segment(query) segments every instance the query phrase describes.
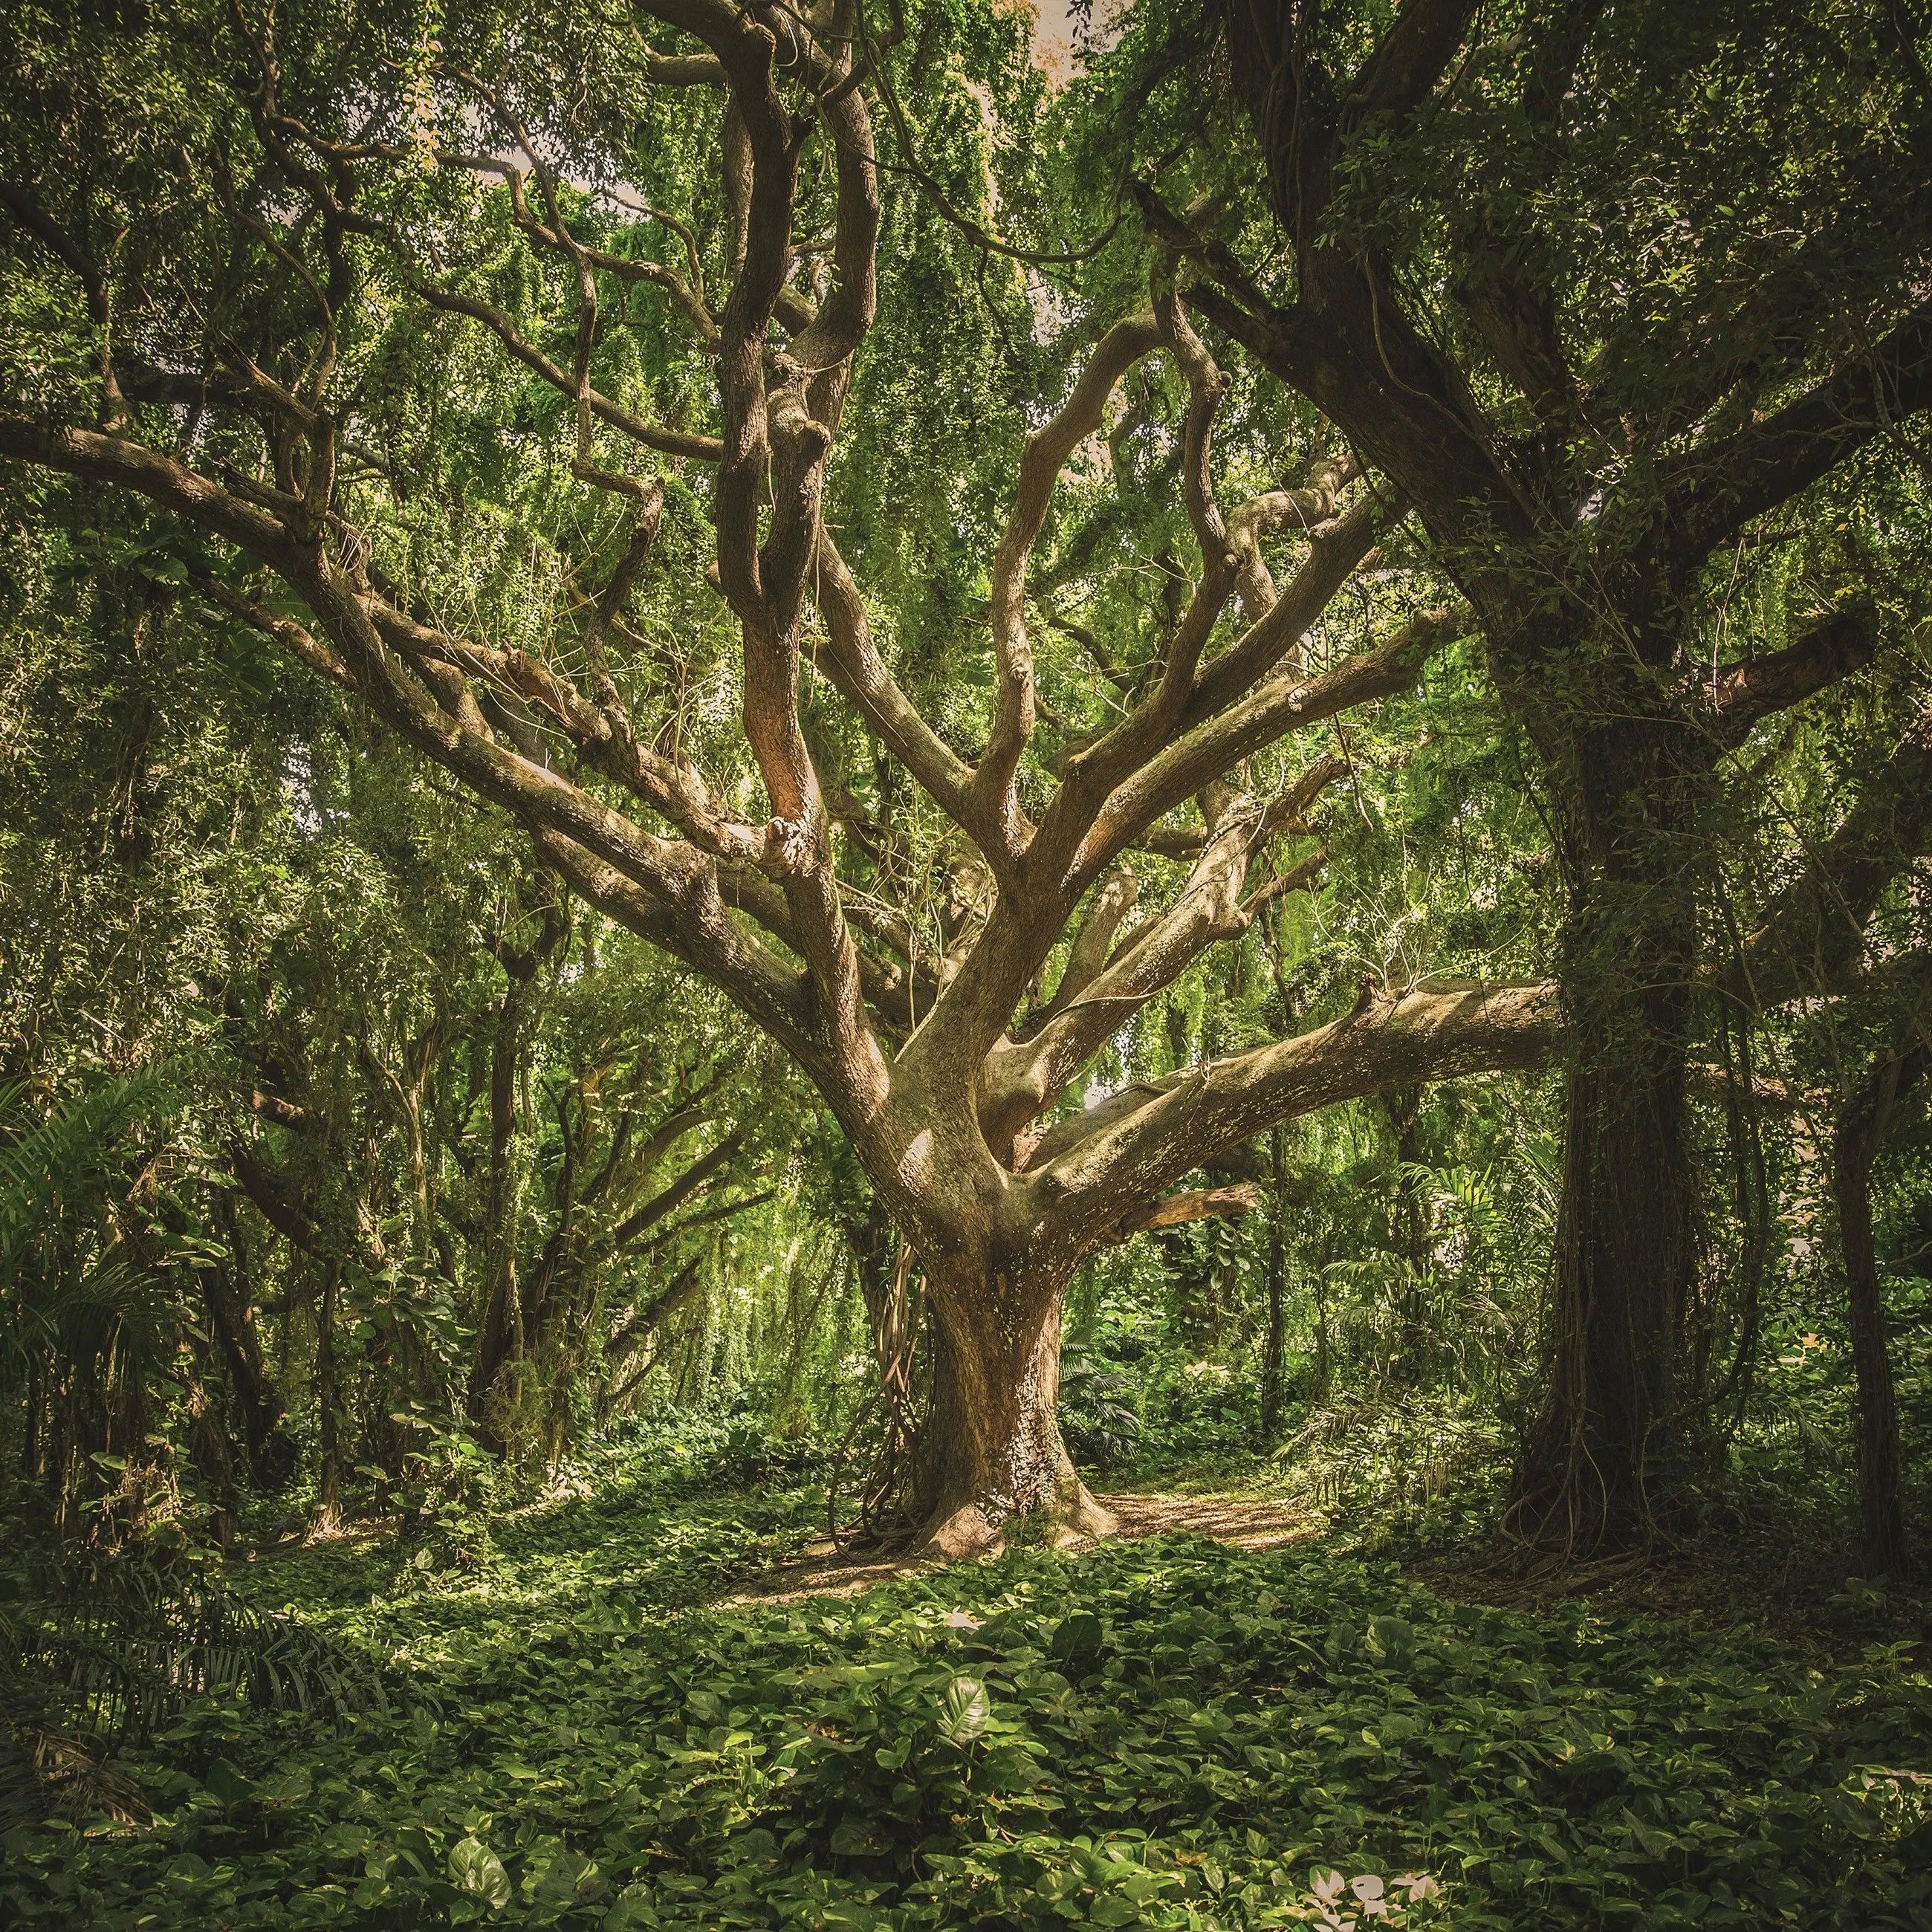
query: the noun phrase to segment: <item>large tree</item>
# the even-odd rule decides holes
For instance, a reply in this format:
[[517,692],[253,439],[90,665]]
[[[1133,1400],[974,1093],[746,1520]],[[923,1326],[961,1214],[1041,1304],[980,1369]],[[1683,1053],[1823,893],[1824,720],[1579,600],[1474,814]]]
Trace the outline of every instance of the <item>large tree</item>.
[[[928,1283],[936,1378],[919,1498],[937,1546],[974,1547],[1011,1512],[1046,1507],[1099,1528],[1054,1424],[1060,1295],[1084,1255],[1141,1228],[1246,1205],[1247,1192],[1181,1182],[1277,1121],[1348,1098],[1541,1059],[1556,1030],[1549,986],[1374,980],[1327,1025],[1108,1091],[1112,1042],[1205,955],[1319,871],[1312,817],[1368,712],[1466,654],[1472,626],[1558,784],[1575,963],[1612,947],[1639,962],[1635,986],[1567,974],[1577,1031],[1564,1287],[1584,1356],[1558,1380],[1558,1429],[1623,1481],[1669,1397],[1658,1367],[1690,1262],[1682,1093],[1694,918],[1679,835],[1720,749],[1863,653],[1842,622],[1778,655],[1697,677],[1684,600],[1713,549],[1917,394],[1915,320],[1778,419],[1708,430],[1664,537],[1636,542],[1575,447],[1605,434],[1580,378],[1531,394],[1536,418],[1508,439],[1401,302],[1376,247],[1336,238],[1340,188],[1451,76],[1473,6],[1336,10],[1238,11],[1232,43],[1294,250],[1294,290],[1266,297],[1212,238],[1214,206],[1170,208],[1156,180],[1071,298],[999,268],[1001,219],[1051,226],[1043,163],[1006,146],[1006,125],[1038,126],[1040,89],[1010,18],[666,0],[628,16],[363,15],[184,7],[98,32],[28,18],[0,188],[19,264],[0,454],[75,480],[80,508],[131,496],[163,578],[358,696],[406,741],[522,824],[540,861],[584,900],[719,988],[820,1089]],[[1713,362],[1719,399],[1792,380],[1790,352]],[[1468,596],[1444,600],[1404,536],[1412,505]],[[1476,250],[1505,293],[1523,243],[1504,235]],[[1045,638],[1091,669],[1044,690]],[[954,675],[913,676],[922,648]]]
[[[1140,190],[1150,224],[1196,268],[1196,308],[1331,420],[1416,516],[1474,611],[1493,682],[1526,739],[1568,901],[1558,964],[1568,1037],[1568,1129],[1549,1402],[1518,1500],[1539,1533],[1583,1546],[1643,1534],[1656,1478],[1696,1436],[1700,1392],[1683,1372],[1699,1269],[1700,1206],[1685,1081],[1709,959],[1714,830],[1754,722],[1906,643],[1923,591],[1886,602],[1873,561],[1917,458],[1909,420],[1932,400],[1932,117],[1924,32],[1899,5],[1462,0],[1230,0],[1210,30],[1192,9],[1156,17],[1118,58],[1130,79],[1175,64],[1206,80],[1159,129],[1166,148]],[[1893,822],[1874,887],[1925,843],[1928,771],[1910,733],[1874,793]],[[1827,896],[1834,949],[1853,950],[1873,899]]]

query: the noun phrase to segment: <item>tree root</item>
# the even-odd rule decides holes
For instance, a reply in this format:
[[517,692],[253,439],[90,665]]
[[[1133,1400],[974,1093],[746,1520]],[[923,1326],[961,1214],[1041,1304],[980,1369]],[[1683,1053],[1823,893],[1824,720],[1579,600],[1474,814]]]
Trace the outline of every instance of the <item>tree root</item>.
[[1012,1532],[1024,1523],[1029,1529],[1028,1540],[1037,1540],[1051,1547],[1066,1549],[1112,1536],[1120,1529],[1118,1519],[1097,1501],[1076,1475],[1062,1480],[1052,1498],[1034,1510],[994,1517],[977,1501],[937,1509],[913,1545],[913,1554],[951,1561],[997,1552],[1006,1547]]

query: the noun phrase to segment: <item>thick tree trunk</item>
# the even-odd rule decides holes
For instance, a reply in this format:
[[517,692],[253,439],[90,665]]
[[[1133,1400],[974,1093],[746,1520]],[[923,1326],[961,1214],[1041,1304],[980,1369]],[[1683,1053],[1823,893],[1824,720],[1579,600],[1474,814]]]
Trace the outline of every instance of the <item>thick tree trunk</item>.
[[1686,1076],[1696,932],[1694,876],[1684,833],[1690,820],[1693,778],[1664,731],[1630,718],[1583,751],[1583,776],[1569,814],[1570,891],[1564,990],[1573,1048],[1556,1252],[1550,1391],[1516,1479],[1516,1520],[1540,1543],[1576,1556],[1637,1547],[1647,1540],[1666,1502],[1690,1397],[1680,1371],[1696,1275],[1696,1186],[1689,1148]]
[[1691,1202],[1684,1139],[1683,1067],[1666,1040],[1651,1042],[1652,1052],[1604,1058],[1572,1072],[1558,1240],[1551,1384],[1546,1409],[1519,1479],[1519,1504],[1538,1540],[1578,1554],[1633,1546],[1651,1527],[1654,1482],[1667,1455],[1677,1400],[1677,1372],[1694,1264]]
[[921,1542],[936,1553],[958,1556],[988,1548],[998,1542],[1010,1519],[1038,1514],[1048,1518],[1059,1538],[1106,1534],[1118,1526],[1082,1483],[1062,1442],[1057,1421],[1063,1281],[1046,1287],[1012,1281],[990,1269],[955,1266],[928,1273],[928,1291],[934,1319],[933,1405],[921,1447],[918,1503],[926,1525]]

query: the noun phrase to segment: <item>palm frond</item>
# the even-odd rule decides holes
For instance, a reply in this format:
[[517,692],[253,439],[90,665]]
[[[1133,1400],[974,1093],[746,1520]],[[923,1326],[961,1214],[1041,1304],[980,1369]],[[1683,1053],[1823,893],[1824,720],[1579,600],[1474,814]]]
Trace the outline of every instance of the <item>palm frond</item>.
[[370,1663],[289,1613],[257,1610],[216,1582],[159,1568],[144,1559],[122,1556],[99,1559],[55,1578],[16,1610],[10,1672],[25,1702],[38,1702],[50,1724],[93,1735],[112,1748],[164,1726],[190,1699],[212,1693],[237,1692],[259,1707],[316,1712],[337,1721],[386,1702],[380,1675]]
[[37,1113],[24,1082],[0,1085],[0,1279],[14,1273],[40,1237],[100,1184],[117,1154],[126,1126],[155,1095],[161,1076],[152,1071],[105,1081],[42,1114]]

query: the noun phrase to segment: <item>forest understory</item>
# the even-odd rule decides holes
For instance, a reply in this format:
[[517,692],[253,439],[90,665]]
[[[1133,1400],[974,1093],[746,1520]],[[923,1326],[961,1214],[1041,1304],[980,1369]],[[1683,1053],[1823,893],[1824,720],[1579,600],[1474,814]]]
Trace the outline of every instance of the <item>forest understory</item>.
[[157,1577],[160,1600],[213,1587],[308,1636],[278,1650],[281,1681],[169,1699],[113,1736],[112,1689],[69,1700],[68,1753],[33,1799],[12,1782],[1,1910],[10,1923],[52,1926],[1142,1927],[1692,1925],[1916,1928],[1932,1912],[1932,1603],[1844,1576],[1815,1481],[1792,1490],[1792,1444],[1773,1448],[1694,1538],[1636,1563],[1554,1565],[1501,1544],[1484,1523],[1480,1462],[1444,1480],[1399,1404],[1367,1444],[1324,1412],[1288,1456],[1257,1456],[1239,1436],[1179,1463],[1158,1448],[1095,1488],[1123,1519],[1119,1536],[1058,1550],[1039,1541],[962,1562],[826,1544],[822,1466],[750,1419],[691,1415],[636,1430],[524,1502],[501,1492],[404,1534],[394,1518],[236,1547],[224,1570]]
[[0,10],[0,1924],[59,1928],[1932,1928],[1932,10],[1909,0],[17,0]]

